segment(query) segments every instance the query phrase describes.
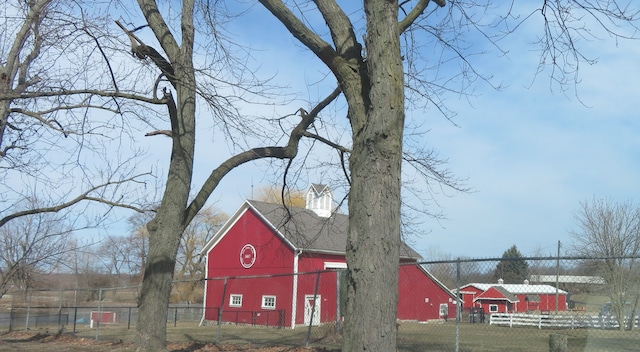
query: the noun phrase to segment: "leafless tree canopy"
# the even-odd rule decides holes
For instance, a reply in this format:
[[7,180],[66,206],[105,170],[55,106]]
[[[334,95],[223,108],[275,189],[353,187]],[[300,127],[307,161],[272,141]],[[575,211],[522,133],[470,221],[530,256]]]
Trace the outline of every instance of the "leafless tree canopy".
[[33,288],[38,277],[51,272],[64,270],[64,260],[74,248],[71,242],[71,224],[63,217],[53,214],[41,213],[33,216],[21,218],[5,226],[0,227],[0,296],[7,292],[8,288],[25,292]]
[[575,215],[577,229],[571,233],[574,240],[573,249],[578,255],[599,258],[584,263],[596,275],[601,276],[606,282],[606,294],[610,297],[613,310],[617,317],[620,329],[625,329],[624,320],[628,310],[626,306],[631,305],[630,312],[636,312],[640,298],[640,262],[638,258],[640,254],[640,208],[630,202],[616,203],[609,199],[594,199],[582,202],[579,209]]
[[[142,183],[148,171],[136,174],[135,165],[142,152],[122,138],[130,133],[130,126],[125,114],[129,107],[115,99],[118,87],[114,80],[117,75],[126,76],[126,72],[115,70],[107,60],[107,48],[110,43],[101,33],[104,23],[95,13],[88,12],[81,2],[58,0],[41,0],[37,1],[12,1],[2,6],[0,14],[4,24],[0,43],[0,178],[3,182],[0,188],[0,227],[13,219],[42,212],[56,212],[91,201],[104,203],[107,210],[114,206],[139,209],[144,206],[129,185]],[[38,198],[38,208],[23,208],[28,199]],[[97,225],[102,214],[96,214],[95,218],[86,217],[87,222]]]

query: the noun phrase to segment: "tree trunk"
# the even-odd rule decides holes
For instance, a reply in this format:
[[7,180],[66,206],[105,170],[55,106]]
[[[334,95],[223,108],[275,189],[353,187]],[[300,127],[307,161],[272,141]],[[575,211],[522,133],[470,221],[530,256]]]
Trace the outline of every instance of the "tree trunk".
[[368,79],[367,86],[363,87],[363,101],[371,103],[363,108],[367,113],[350,115],[353,137],[353,146],[350,158],[351,187],[349,195],[349,231],[347,245],[348,279],[348,292],[343,351],[374,351],[387,352],[396,350],[399,247],[401,242],[400,229],[400,202],[402,142],[404,123],[404,82],[397,23],[397,3],[392,1],[365,1],[367,20],[366,60]]
[[635,329],[635,322],[637,315],[638,305],[640,302],[640,294],[636,294],[632,305],[630,311],[629,321],[629,325],[628,330],[631,330],[630,331]]
[[551,334],[549,338],[549,352],[567,352],[568,350],[568,342],[567,335],[563,334]]
[[[140,308],[136,325],[136,344],[139,351],[160,351],[165,349],[167,316],[176,256],[176,250],[180,240],[179,234],[181,230],[163,224],[175,223],[177,219],[166,219],[166,221],[155,221],[148,225],[150,236],[149,254],[139,299]],[[163,223],[162,227],[156,224]]]
[[[149,233],[149,251],[146,263],[139,303],[140,307],[136,328],[137,332],[136,343],[140,351],[158,351],[165,348],[166,338],[166,326],[169,300],[177,253],[182,235],[187,225],[186,212],[187,203],[190,192],[192,178],[195,135],[195,92],[192,85],[177,83],[178,109],[170,114],[176,114],[176,121],[173,131],[173,146],[168,176],[164,195],[156,216],[147,226]],[[185,74],[188,82],[189,73]]]
[[182,1],[181,30],[182,28],[181,46],[175,41],[164,21],[160,16],[156,3],[150,0],[139,0],[139,4],[150,26],[167,56],[171,67],[159,67],[175,89],[176,99],[175,104],[172,94],[167,91],[164,96],[167,106],[171,125],[172,149],[168,174],[162,201],[155,218],[147,226],[149,233],[149,249],[139,301],[140,308],[136,326],[136,343],[138,351],[158,351],[165,350],[168,307],[177,254],[182,234],[188,224],[187,213],[187,203],[191,189],[195,143],[195,78],[193,66],[193,44],[194,35],[193,20],[194,0]]

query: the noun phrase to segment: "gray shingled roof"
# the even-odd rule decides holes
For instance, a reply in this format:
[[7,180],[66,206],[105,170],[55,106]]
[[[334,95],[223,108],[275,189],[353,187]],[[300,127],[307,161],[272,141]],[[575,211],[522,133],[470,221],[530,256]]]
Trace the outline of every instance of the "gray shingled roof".
[[[344,254],[346,249],[346,241],[348,226],[348,215],[335,213],[329,218],[321,217],[311,210],[303,208],[291,207],[286,208],[282,205],[251,200],[247,202],[288,241],[297,249],[308,251]],[[419,259],[420,255],[407,245],[403,243],[400,254],[405,258]]]
[[[519,299],[513,294],[505,289],[504,287],[496,285],[497,286],[493,286],[493,288],[503,295],[507,301],[512,302],[510,303],[519,302]],[[489,291],[484,292],[474,299],[474,301],[483,300],[491,300],[495,299],[495,297],[483,296]]]

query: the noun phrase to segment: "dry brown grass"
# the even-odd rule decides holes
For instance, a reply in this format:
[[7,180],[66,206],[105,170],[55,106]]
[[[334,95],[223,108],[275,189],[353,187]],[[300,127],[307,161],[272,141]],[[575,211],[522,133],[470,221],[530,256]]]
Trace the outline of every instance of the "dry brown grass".
[[[341,336],[336,333],[333,324],[314,327],[311,333],[311,348],[304,348],[308,329],[303,327],[288,329],[229,325],[200,327],[197,323],[180,323],[175,327],[169,326],[167,330],[168,350],[178,352],[203,351],[260,351],[264,352],[289,351],[340,351]],[[549,348],[548,340],[551,334],[564,334],[568,337],[569,351],[640,351],[640,331],[627,331],[588,329],[540,329],[532,327],[509,328],[479,324],[461,323],[459,329],[459,350],[465,352],[513,351],[530,352],[547,352]],[[42,351],[44,342],[48,352],[72,351],[102,352],[107,351],[133,351],[134,328],[128,329],[121,325],[104,325],[98,330],[84,327],[72,337],[64,334],[58,337],[52,336],[44,330],[12,333],[4,336],[0,341],[0,351]],[[455,351],[456,341],[456,329],[453,321],[423,324],[408,322],[401,323],[399,327],[398,350],[404,352],[443,351]]]

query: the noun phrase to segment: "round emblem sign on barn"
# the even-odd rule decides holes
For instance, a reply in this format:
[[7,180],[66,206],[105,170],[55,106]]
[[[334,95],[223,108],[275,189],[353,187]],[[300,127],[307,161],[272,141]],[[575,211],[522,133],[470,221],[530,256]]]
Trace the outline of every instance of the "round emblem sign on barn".
[[256,251],[254,247],[250,244],[245,244],[247,245],[244,245],[240,252],[240,259],[241,265],[245,268],[251,268],[254,263],[256,259]]

